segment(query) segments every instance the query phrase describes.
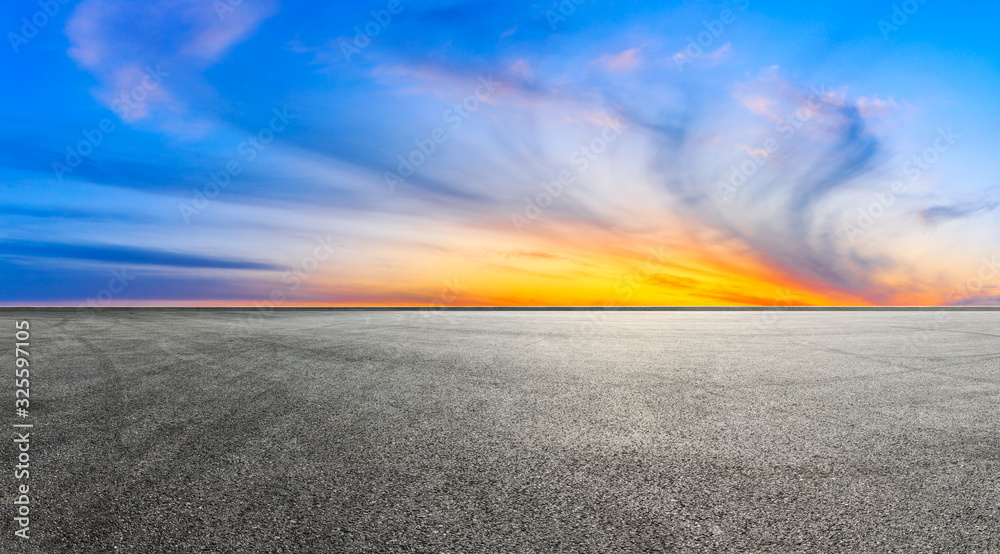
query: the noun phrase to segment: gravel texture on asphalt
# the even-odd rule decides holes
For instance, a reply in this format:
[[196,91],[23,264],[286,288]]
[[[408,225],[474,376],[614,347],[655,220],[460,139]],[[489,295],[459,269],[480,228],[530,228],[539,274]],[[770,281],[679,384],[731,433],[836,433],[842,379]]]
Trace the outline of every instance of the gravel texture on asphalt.
[[1000,552],[1000,312],[393,312],[288,310],[262,314],[233,310],[0,310],[1,364],[10,405],[0,415],[12,437],[14,320],[31,322],[31,540],[13,538],[15,445],[9,437],[0,449],[4,504],[1,552],[868,552]]

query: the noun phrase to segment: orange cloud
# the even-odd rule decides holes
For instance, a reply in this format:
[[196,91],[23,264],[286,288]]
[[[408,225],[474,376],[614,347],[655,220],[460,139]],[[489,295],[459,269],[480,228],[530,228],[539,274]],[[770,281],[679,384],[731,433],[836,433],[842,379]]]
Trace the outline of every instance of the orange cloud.
[[448,235],[454,237],[444,249],[417,249],[400,245],[392,264],[353,268],[316,279],[314,291],[325,291],[327,305],[460,306],[527,306],[760,305],[866,305],[872,302],[861,296],[835,291],[826,284],[786,270],[737,241],[721,241],[716,233],[706,230],[685,231],[676,226],[656,236],[626,236],[590,223],[564,221],[536,227],[531,233],[513,238],[499,221],[495,227],[460,227],[456,223]]

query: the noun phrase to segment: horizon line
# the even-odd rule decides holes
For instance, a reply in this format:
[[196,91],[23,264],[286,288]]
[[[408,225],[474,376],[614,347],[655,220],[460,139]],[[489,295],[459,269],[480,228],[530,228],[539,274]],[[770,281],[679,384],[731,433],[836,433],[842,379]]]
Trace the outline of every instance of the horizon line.
[[935,311],[939,310],[956,311],[1000,311],[1000,306],[801,306],[30,306],[12,306],[0,305],[0,310],[176,310],[213,310],[264,311],[281,310],[285,311],[304,310],[347,311],[548,311]]

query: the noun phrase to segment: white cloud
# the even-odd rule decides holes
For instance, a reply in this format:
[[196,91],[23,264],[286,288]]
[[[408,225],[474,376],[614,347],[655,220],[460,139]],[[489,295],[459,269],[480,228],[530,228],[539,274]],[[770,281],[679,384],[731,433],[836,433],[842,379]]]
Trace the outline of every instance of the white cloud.
[[[202,0],[165,0],[158,2],[131,3],[118,0],[83,0],[70,16],[65,31],[71,45],[68,54],[82,68],[93,74],[100,82],[94,91],[95,97],[112,109],[125,121],[133,121],[147,117],[157,106],[176,110],[181,108],[177,99],[170,94],[170,78],[191,81],[201,71],[213,65],[239,43],[246,39],[262,22],[276,11],[276,3],[272,1],[241,3],[232,7],[224,2],[210,2]],[[162,78],[151,82],[149,73],[155,73]],[[215,5],[220,3],[230,9],[219,11]]]

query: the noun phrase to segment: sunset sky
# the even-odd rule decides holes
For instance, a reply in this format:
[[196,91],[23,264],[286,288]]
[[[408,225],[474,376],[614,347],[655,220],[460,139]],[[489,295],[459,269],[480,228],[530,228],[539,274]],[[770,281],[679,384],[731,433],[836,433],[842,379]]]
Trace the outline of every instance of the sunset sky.
[[1000,42],[995,38],[1000,6],[981,2],[795,2],[791,1],[671,2],[565,0],[561,2],[207,0],[71,1],[5,2],[0,10],[3,87],[0,92],[0,305],[871,305],[1000,304]]

